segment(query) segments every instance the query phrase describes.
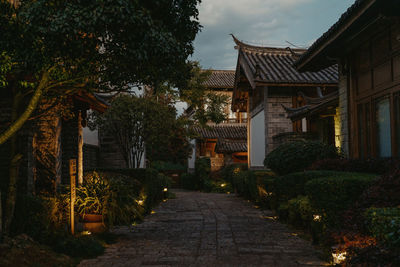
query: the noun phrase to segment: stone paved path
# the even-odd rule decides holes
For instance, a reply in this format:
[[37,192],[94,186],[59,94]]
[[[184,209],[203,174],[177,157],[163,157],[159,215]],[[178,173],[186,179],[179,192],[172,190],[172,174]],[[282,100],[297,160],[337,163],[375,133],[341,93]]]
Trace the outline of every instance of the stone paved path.
[[320,266],[325,264],[316,257],[317,252],[310,243],[298,237],[284,225],[272,219],[270,212],[262,211],[254,208],[252,204],[234,195],[218,194],[210,194],[194,192],[184,192],[176,191],[176,198],[163,203],[156,209],[154,214],[148,216],[143,223],[133,227],[116,228],[115,233],[123,234],[119,242],[107,248],[105,254],[95,259],[82,261],[79,266],[239,266]]

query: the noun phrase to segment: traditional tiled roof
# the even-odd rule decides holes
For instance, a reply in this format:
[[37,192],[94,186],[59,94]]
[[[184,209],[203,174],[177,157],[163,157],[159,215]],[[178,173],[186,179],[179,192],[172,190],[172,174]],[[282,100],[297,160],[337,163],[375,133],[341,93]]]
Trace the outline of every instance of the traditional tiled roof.
[[307,50],[301,49],[282,48],[254,46],[243,43],[233,36],[235,42],[239,51],[239,63],[253,88],[256,82],[267,84],[308,84],[312,85],[331,84],[338,84],[338,71],[337,66],[332,66],[318,72],[307,72],[301,73],[293,66],[294,62]]
[[240,139],[244,140],[247,139],[247,127],[244,125],[225,125],[222,124],[218,125],[208,125],[207,127],[203,127],[197,126],[192,129],[198,134],[200,138],[216,139],[220,138],[227,139]]
[[247,152],[247,141],[245,140],[235,140],[219,139],[217,143],[215,148],[215,152],[220,153],[228,153],[243,152]]
[[293,121],[296,121],[306,117],[311,116],[327,109],[328,108],[333,108],[337,107],[339,100],[338,92],[337,91],[330,94],[320,98],[314,98],[304,97],[306,101],[306,105],[298,108],[289,108],[282,105],[284,109],[285,109],[287,113],[287,117]]
[[234,88],[235,72],[234,70],[211,70],[211,73],[209,79],[203,84],[205,85],[209,88]]

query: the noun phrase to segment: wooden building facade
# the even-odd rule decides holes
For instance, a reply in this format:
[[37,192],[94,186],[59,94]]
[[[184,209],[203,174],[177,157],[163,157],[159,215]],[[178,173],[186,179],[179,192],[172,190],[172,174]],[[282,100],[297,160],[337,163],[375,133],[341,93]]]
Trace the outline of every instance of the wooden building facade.
[[[55,192],[59,184],[69,184],[69,159],[76,159],[77,163],[77,182],[82,182],[85,161],[89,164],[96,164],[97,160],[97,153],[84,154],[83,129],[86,125],[86,119],[87,111],[92,109],[102,112],[108,107],[108,103],[96,95],[91,93],[81,91],[67,97],[62,102],[58,99],[46,99],[42,100],[34,114],[17,133],[17,151],[23,156],[19,166],[19,186],[29,194],[34,194],[42,191]],[[2,95],[0,102],[0,131],[4,130],[10,122],[11,114],[10,95]],[[0,176],[4,177],[8,176],[10,157],[10,150],[9,141],[0,146]],[[4,184],[1,184],[2,190],[5,190]],[[2,179],[3,182],[9,179]]]
[[331,102],[327,105],[323,105],[317,112],[302,113],[294,119],[287,116],[289,109],[295,111],[309,107],[305,98],[316,98],[320,95],[328,96],[337,93],[338,72],[336,66],[331,66],[321,71],[317,72],[299,73],[292,64],[306,51],[302,49],[297,49],[255,46],[243,43],[233,36],[238,52],[238,57],[233,94],[232,110],[248,111],[247,127],[248,153],[248,166],[254,168],[263,168],[265,156],[282,143],[300,139],[319,139],[331,143],[335,143],[335,121],[337,102]]
[[312,45],[305,55],[299,59],[296,65],[300,71],[317,70],[333,64],[340,63],[340,105],[343,111],[341,130],[343,139],[342,146],[349,156],[353,158],[388,157],[400,157],[400,2],[395,0],[357,0],[341,17],[338,22],[334,25]]

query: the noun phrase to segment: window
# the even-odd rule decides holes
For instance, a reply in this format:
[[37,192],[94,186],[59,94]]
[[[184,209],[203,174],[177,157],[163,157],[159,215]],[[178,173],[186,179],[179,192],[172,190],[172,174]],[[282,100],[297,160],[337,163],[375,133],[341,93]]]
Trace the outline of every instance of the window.
[[390,114],[390,99],[387,97],[381,98],[376,101],[375,109],[376,129],[376,133],[377,155],[379,157],[391,157],[391,137]]
[[395,121],[394,125],[396,132],[396,140],[397,152],[397,156],[400,157],[400,93],[396,93],[394,97],[394,104],[395,102],[394,109],[394,115]]

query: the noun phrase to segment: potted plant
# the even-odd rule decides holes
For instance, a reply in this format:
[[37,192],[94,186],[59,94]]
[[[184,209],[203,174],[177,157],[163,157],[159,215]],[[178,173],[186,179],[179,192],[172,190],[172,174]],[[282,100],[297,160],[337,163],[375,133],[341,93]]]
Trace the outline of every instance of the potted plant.
[[91,232],[96,233],[105,231],[105,226],[104,221],[103,214],[105,214],[105,209],[110,189],[108,182],[101,178],[97,172],[93,172],[86,176],[83,184],[76,189],[76,204],[77,212],[82,220],[84,229]]

